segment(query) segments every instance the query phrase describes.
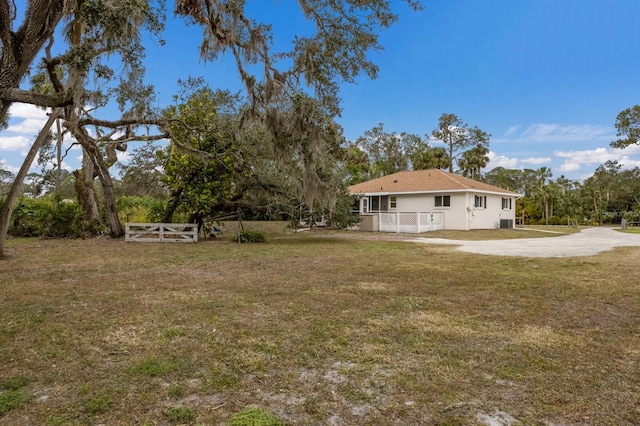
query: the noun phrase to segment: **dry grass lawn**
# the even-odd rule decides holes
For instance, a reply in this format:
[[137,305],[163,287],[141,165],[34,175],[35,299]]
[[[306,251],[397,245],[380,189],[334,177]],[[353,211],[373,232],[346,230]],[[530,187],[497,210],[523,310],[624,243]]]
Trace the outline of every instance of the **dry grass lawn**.
[[126,243],[122,240],[9,240],[10,258],[0,262],[0,425],[124,424],[224,424],[235,414],[249,407],[258,406],[295,425],[461,425],[516,421],[529,425],[640,425],[640,248],[626,248],[587,258],[541,259],[491,257],[457,252],[451,248],[403,242],[341,238],[322,232],[285,233],[281,223],[268,230],[267,243],[238,245],[225,238],[190,244],[158,244]]

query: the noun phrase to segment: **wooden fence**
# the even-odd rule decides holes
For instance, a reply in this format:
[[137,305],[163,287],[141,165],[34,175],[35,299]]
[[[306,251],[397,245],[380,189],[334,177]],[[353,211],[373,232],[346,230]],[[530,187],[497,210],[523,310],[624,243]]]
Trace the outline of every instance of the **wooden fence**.
[[126,223],[125,238],[125,242],[190,242],[195,243],[198,239],[198,224],[176,223]]

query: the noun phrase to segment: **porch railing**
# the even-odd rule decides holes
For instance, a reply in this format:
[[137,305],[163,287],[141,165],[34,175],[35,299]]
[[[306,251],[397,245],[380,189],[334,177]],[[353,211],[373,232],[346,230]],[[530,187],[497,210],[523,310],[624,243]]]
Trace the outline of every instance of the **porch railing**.
[[444,216],[443,212],[396,212],[394,213],[379,213],[379,231],[384,232],[409,233],[420,233],[444,229]]

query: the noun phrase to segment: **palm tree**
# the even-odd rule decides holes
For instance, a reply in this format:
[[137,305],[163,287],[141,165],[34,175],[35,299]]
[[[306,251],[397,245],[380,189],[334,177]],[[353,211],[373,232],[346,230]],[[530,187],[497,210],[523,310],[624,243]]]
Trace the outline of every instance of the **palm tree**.
[[549,223],[549,212],[551,193],[551,188],[547,184],[547,180],[551,178],[552,174],[551,170],[547,167],[542,167],[537,169],[535,173],[536,179],[536,185],[534,189],[534,197],[538,199],[542,202],[543,209],[543,213],[547,226]]
[[463,176],[471,178],[475,180],[482,180],[481,169],[487,166],[489,159],[488,154],[489,150],[484,144],[478,144],[473,148],[463,153],[461,157],[457,162],[459,168]]

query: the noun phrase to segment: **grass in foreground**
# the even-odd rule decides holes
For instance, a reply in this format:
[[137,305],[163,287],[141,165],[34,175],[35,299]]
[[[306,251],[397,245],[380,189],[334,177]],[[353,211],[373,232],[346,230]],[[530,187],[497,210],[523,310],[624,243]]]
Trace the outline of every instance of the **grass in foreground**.
[[619,230],[619,232],[634,234],[640,234],[640,227],[635,227],[631,228],[628,228],[623,230]]
[[145,244],[108,240],[10,240],[11,259],[0,262],[0,403],[0,424],[224,424],[254,410],[273,414],[288,424],[482,424],[497,418],[513,418],[525,424],[639,424],[640,384],[640,283],[635,279],[640,273],[639,249],[626,248],[588,258],[550,259],[502,258],[459,253],[448,248],[407,243],[326,238],[312,233],[286,234],[273,229],[266,243],[237,245],[226,238],[194,244]]

